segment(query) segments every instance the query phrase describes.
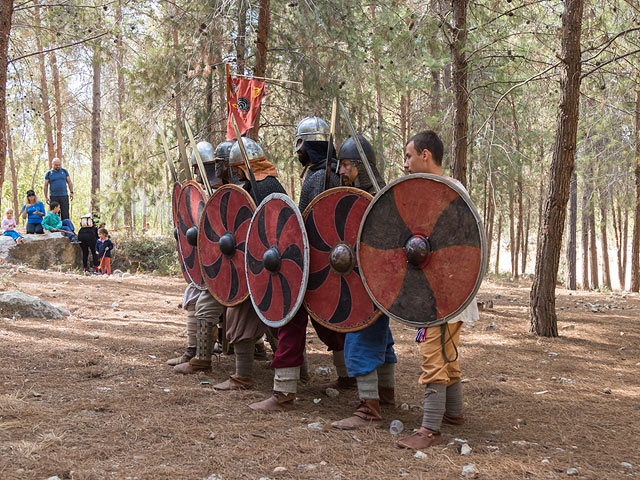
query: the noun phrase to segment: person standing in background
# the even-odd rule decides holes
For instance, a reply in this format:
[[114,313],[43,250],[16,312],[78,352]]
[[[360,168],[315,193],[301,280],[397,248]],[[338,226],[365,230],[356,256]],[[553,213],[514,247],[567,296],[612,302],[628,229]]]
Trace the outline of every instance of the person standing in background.
[[60,205],[60,216],[62,220],[69,219],[69,202],[73,200],[73,185],[69,174],[67,170],[61,167],[61,160],[55,157],[52,162],[52,169],[45,174],[44,189],[44,196],[47,204],[56,200]]

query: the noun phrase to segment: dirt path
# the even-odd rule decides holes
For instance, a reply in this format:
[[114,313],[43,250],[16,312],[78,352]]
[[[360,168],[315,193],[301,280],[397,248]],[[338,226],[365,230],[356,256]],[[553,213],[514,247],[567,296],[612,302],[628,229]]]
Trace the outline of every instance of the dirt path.
[[[459,455],[457,444],[431,448],[423,459],[414,459],[414,453],[396,448],[388,429],[352,432],[332,431],[329,423],[351,413],[356,403],[355,394],[343,394],[332,400],[317,386],[327,379],[315,373],[309,385],[300,386],[298,408],[287,414],[263,415],[248,411],[247,405],[270,394],[272,374],[263,361],[255,365],[258,389],[244,392],[217,393],[210,387],[233,371],[233,358],[222,358],[211,373],[188,377],[175,376],[164,360],[184,349],[184,315],[178,308],[184,286],[183,280],[154,277],[102,278],[27,269],[10,277],[7,266],[0,267],[0,289],[18,289],[69,309],[72,317],[58,321],[0,317],[0,479],[43,479],[55,475],[62,478],[198,479],[218,476],[224,479],[416,479],[459,478],[463,466],[474,462],[482,478],[564,478],[568,468],[577,468],[577,478],[639,478],[640,466],[639,430],[640,426],[640,296],[558,291],[560,327],[569,325],[558,339],[539,339],[527,333],[528,286],[485,282],[478,299],[494,301],[494,308],[481,313],[481,320],[463,331],[461,352],[467,425],[442,429],[446,440],[465,439],[473,450],[467,457]],[[399,361],[396,374],[398,405],[405,403],[410,407],[384,410],[384,420],[401,419],[408,430],[419,427],[423,389],[416,384],[420,361],[412,329],[392,322]],[[314,333],[308,335],[311,372],[332,362]],[[312,422],[321,422],[323,430],[308,429]]]

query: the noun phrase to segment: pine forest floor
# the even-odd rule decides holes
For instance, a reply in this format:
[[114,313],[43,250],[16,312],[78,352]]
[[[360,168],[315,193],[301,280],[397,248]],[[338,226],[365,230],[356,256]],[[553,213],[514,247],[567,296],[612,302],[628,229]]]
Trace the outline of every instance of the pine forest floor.
[[[215,361],[213,372],[189,376],[175,375],[164,361],[182,352],[185,344],[184,312],[178,308],[185,284],[182,279],[138,275],[106,278],[20,268],[0,264],[0,290],[21,290],[71,310],[72,316],[62,320],[40,320],[29,318],[0,318],[0,479],[43,479],[56,475],[61,479],[298,479],[419,479],[460,478],[463,466],[474,463],[480,478],[566,478],[568,469],[577,468],[576,478],[640,478],[640,295],[558,290],[560,338],[538,338],[528,332],[528,284],[485,281],[477,299],[493,301],[493,308],[482,310],[480,320],[462,331],[460,354],[464,383],[466,426],[443,428],[445,444],[427,450],[422,458],[414,458],[414,452],[397,448],[387,426],[392,419],[400,419],[408,432],[420,425],[424,388],[418,385],[420,355],[414,340],[415,330],[392,321],[399,361],[396,372],[398,408],[384,409],[385,428],[351,432],[333,430],[329,423],[349,415],[357,404],[354,391],[330,399],[319,385],[331,378],[315,373],[317,368],[331,366],[331,359],[310,327],[307,338],[312,381],[299,387],[297,408],[289,413],[267,415],[251,412],[246,405],[270,395],[273,375],[265,362],[255,362],[256,390],[218,393],[211,387],[234,371],[233,356]],[[466,456],[459,455],[460,443],[453,438],[465,440],[473,450]],[[320,430],[307,428],[314,421],[323,424]]]

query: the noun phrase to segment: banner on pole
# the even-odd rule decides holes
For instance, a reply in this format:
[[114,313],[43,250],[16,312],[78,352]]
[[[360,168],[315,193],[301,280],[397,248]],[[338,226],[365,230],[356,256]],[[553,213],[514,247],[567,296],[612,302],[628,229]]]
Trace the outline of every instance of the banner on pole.
[[235,135],[231,119],[231,115],[235,116],[241,135],[243,135],[253,127],[263,98],[265,95],[265,82],[253,79],[239,78],[234,78],[227,74],[227,132],[226,139],[231,140],[235,139]]

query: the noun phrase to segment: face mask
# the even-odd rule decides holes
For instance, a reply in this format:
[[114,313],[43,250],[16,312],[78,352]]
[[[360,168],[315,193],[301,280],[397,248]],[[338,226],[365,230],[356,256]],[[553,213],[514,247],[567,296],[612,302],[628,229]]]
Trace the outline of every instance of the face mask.
[[307,152],[305,151],[299,150],[297,153],[298,157],[298,161],[300,162],[303,167],[309,164],[310,160]]

